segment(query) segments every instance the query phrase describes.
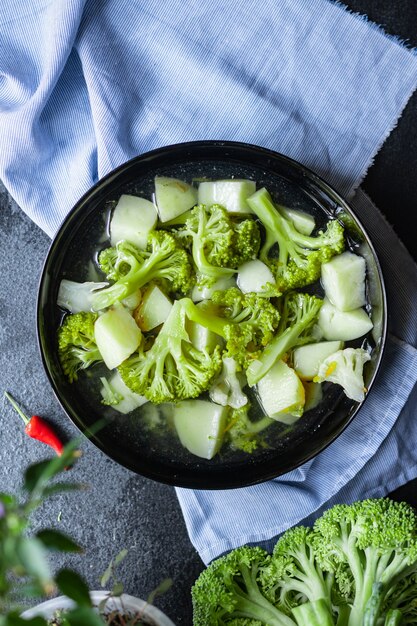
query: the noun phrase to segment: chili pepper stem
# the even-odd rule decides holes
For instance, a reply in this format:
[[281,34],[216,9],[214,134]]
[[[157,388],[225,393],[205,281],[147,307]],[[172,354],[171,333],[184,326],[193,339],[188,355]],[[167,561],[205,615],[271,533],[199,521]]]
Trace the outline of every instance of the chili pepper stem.
[[16,411],[20,416],[26,425],[28,425],[30,420],[26,414],[25,416],[25,414],[17,403],[10,394],[6,391],[5,390],[4,394],[7,399],[11,404]]

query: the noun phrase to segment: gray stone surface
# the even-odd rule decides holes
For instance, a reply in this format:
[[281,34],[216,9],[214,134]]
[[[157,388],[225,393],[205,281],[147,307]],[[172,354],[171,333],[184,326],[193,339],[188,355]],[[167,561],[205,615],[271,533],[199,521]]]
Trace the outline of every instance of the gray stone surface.
[[[85,548],[84,554],[68,557],[54,556],[52,566],[56,569],[66,564],[78,569],[92,588],[100,588],[99,579],[111,559],[124,547],[129,551],[120,571],[127,593],[145,598],[164,578],[171,577],[174,582],[173,587],[155,602],[178,625],[191,623],[190,587],[204,565],[189,541],[174,489],[138,476],[113,462],[85,439],[81,447],[83,455],[65,479],[87,484],[87,490],[55,497],[43,506],[33,518],[33,529],[52,525],[70,534]],[[25,405],[26,411],[48,417],[67,440],[79,434],[62,410],[51,389],[42,365],[37,343],[35,317],[38,282],[50,240],[37,226],[33,224],[13,201],[0,183],[0,264],[2,280],[0,291],[0,339],[1,491],[16,491],[21,483],[23,469],[29,464],[51,455],[49,447],[25,436],[23,423],[3,397],[4,390],[8,390]]]

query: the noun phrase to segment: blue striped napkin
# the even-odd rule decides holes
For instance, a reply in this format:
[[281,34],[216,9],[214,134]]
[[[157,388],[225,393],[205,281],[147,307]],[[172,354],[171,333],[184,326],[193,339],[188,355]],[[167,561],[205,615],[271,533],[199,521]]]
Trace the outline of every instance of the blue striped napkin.
[[[0,178],[23,210],[51,236],[75,202],[98,179],[129,158],[162,145],[198,139],[228,139],[261,145],[284,153],[314,169],[346,196],[353,194],[417,84],[417,57],[375,26],[327,0],[268,0],[261,5],[255,0],[205,0],[185,10],[183,1],[93,0],[0,0]],[[417,474],[415,456],[408,442],[415,440],[412,397],[416,379],[417,278],[415,265],[376,209],[359,190],[353,203],[377,246],[386,274],[392,313],[387,355],[379,379],[362,411],[340,438],[308,465],[264,485],[228,492],[177,490],[190,537],[205,562],[243,542],[267,542],[289,526],[309,516],[334,499],[347,500],[367,494],[382,494]]]

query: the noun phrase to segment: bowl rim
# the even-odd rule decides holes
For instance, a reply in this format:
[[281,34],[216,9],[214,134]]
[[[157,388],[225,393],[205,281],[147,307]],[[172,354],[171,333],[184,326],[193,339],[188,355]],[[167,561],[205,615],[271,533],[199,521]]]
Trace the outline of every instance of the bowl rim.
[[[36,319],[37,341],[42,363],[53,392],[64,412],[80,433],[90,439],[94,445],[115,462],[136,473],[157,482],[178,487],[213,490],[239,488],[259,484],[281,476],[301,466],[312,459],[334,442],[353,420],[366,401],[379,372],[385,351],[388,323],[388,307],[386,287],[380,262],[374,246],[365,228],[348,201],[343,198],[331,185],[307,166],[277,151],[246,142],[221,140],[198,140],[165,145],[138,155],[116,167],[100,179],[78,200],[65,217],[52,240],[42,267],[38,287],[38,295],[36,309]],[[321,445],[302,456],[296,465],[289,465],[279,470],[271,470],[249,476],[243,483],[238,471],[230,471],[226,480],[220,471],[214,471],[209,484],[204,477],[197,480],[190,470],[180,477],[167,468],[163,475],[149,467],[139,471],[135,465],[126,461],[116,450],[109,451],[99,438],[94,428],[87,428],[74,417],[68,402],[62,398],[58,387],[48,365],[42,343],[41,330],[42,317],[41,304],[41,297],[45,284],[47,270],[51,259],[64,234],[85,204],[92,200],[98,191],[107,187],[122,174],[134,165],[153,161],[172,152],[180,151],[185,156],[192,156],[193,152],[204,149],[223,150],[222,158],[226,159],[236,152],[241,151],[263,156],[268,159],[282,162],[308,179],[354,219],[371,251],[381,288],[382,310],[381,334],[379,338],[379,352],[364,400],[355,407],[339,429]],[[198,154],[198,160],[205,160]],[[237,154],[235,163],[240,160]]]
[[[93,605],[98,605],[107,598],[117,610],[123,602],[124,607],[128,612],[141,611],[144,617],[151,619],[154,626],[175,626],[171,619],[160,609],[139,597],[124,593],[120,596],[111,596],[111,591],[101,590],[91,590],[89,592]],[[57,610],[64,609],[69,609],[74,606],[74,601],[64,595],[61,595],[39,603],[30,608],[25,610],[21,615],[24,619],[30,619],[38,616],[42,616],[51,619]]]

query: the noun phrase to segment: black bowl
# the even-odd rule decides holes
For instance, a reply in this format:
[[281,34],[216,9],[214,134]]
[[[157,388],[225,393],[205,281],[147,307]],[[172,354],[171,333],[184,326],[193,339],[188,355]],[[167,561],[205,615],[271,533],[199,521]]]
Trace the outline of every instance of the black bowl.
[[[279,198],[282,204],[311,212],[315,215],[317,223],[323,223],[335,216],[344,223],[350,247],[364,256],[367,264],[368,311],[374,322],[373,332],[359,342],[370,347],[372,359],[365,365],[364,378],[369,394],[381,361],[386,335],[386,298],[381,270],[372,244],[363,227],[347,203],[319,177],[298,163],[277,153],[248,144],[214,141],[203,141],[172,145],[142,155],[122,165],[96,184],[76,205],[63,223],[50,248],[41,277],[37,315],[40,350],[45,369],[58,400],[74,424],[91,439],[93,443],[112,459],[139,474],[167,484],[200,489],[220,489],[240,487],[265,481],[283,474],[303,464],[332,443],[357,415],[360,404],[347,398],[340,386],[328,384],[323,401],[316,409],[307,412],[294,426],[274,425],[269,447],[260,449],[252,454],[224,451],[209,461],[193,456],[181,447],[174,437],[157,437],[144,433],[140,426],[140,409],[125,417],[100,403],[100,393],[88,371],[77,383],[69,384],[63,374],[57,355],[57,332],[63,313],[56,304],[60,280],[64,277],[83,281],[82,269],[97,249],[97,233],[105,233],[108,201],[117,200],[122,192],[151,197],[154,175],[159,174],[189,180],[201,177],[222,178],[237,177],[252,178]],[[104,417],[107,424],[93,435],[89,429]]]

